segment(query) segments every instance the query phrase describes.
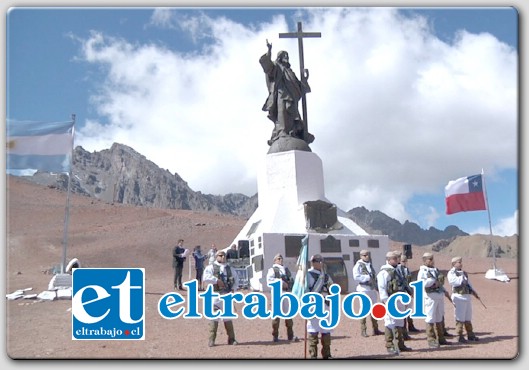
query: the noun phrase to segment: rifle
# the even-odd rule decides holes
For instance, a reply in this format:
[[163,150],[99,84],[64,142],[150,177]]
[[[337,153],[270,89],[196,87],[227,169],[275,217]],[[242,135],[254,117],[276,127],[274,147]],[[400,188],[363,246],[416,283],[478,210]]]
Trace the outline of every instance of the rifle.
[[404,269],[402,265],[398,265],[395,269],[395,273],[397,277],[398,285],[398,290],[402,292],[403,291],[405,291],[408,295],[413,296],[413,292],[409,285],[405,275],[405,273]]
[[473,289],[471,294],[482,304],[482,305],[486,310],[487,308],[484,304],[481,299],[478,295]]
[[229,280],[225,274],[223,273],[219,273],[220,282],[221,281],[223,286],[221,288],[219,285],[220,292],[221,294],[225,294],[231,292],[231,285],[228,280]]
[[[467,284],[470,290],[470,293],[477,299],[478,299],[484,308],[487,309],[487,307],[486,307],[477,293],[473,288],[467,280]],[[467,276],[466,273],[465,271],[465,276]]]
[[281,274],[280,277],[282,281],[286,283],[287,287],[287,289],[289,292],[292,291],[293,283],[293,279],[288,277],[286,274]]
[[445,290],[444,289],[444,294],[447,299],[451,302],[454,307],[455,307],[455,305],[453,301],[452,301],[450,296],[448,292]]
[[[279,277],[286,285],[287,286],[286,291],[287,291],[291,292],[293,287],[294,281],[293,279],[286,274],[282,274],[279,269],[280,268],[275,267],[273,268],[274,270],[275,275],[276,279],[279,275]],[[285,271],[287,271],[287,268],[285,268]]]

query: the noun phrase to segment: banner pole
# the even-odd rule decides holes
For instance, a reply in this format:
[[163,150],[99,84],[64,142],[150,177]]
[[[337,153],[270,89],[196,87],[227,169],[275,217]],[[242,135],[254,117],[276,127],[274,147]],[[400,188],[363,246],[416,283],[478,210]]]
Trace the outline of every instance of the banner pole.
[[[71,182],[72,171],[73,163],[73,140],[72,142],[72,152],[69,159],[69,170],[67,175],[68,177],[67,191],[67,195],[65,209],[65,216],[63,238],[63,248],[61,268],[61,273],[64,274],[66,266],[66,259],[68,239],[68,233],[70,204]],[[72,130],[74,130],[75,124],[75,118],[76,118],[75,114],[72,114],[72,121],[73,123]],[[73,137],[73,131],[72,134]]]
[[308,321],[308,319],[305,323],[304,338],[304,359],[307,359],[307,349],[308,331],[307,327]]
[[487,211],[488,215],[489,229],[490,234],[489,237],[489,245],[492,250],[493,256],[493,267],[495,274],[496,272],[496,250],[492,242],[493,235],[492,228],[491,220],[490,209],[488,201],[488,197],[486,189],[484,172],[482,168],[482,179],[483,189],[485,197]]

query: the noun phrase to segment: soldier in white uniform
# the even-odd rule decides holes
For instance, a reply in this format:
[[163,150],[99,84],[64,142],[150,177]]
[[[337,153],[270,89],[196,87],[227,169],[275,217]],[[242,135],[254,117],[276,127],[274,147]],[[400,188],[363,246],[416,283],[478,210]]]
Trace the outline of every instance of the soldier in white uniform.
[[[220,294],[220,295],[236,291],[239,285],[237,272],[230,268],[230,267],[226,262],[226,253],[221,250],[216,253],[216,260],[214,263],[207,266],[204,271],[203,281],[205,285],[214,285],[214,291]],[[208,347],[214,347],[219,322],[219,318],[210,320],[209,329],[209,338]],[[237,345],[238,343],[235,338],[235,334],[232,320],[228,320],[222,319],[228,336],[228,345]],[[214,310],[223,310],[224,306],[224,302],[219,297],[213,300]]]
[[463,335],[463,329],[465,329],[467,333],[467,337],[469,341],[478,341],[478,337],[474,334],[471,319],[472,321],[472,304],[471,300],[473,295],[479,298],[478,294],[472,287],[469,282],[468,275],[462,268],[462,257],[454,257],[452,260],[452,267],[447,274],[448,281],[452,288],[452,293],[451,298],[455,307],[456,332],[459,337],[459,342],[463,343],[467,342]]
[[[269,268],[267,275],[267,284],[269,285],[277,281],[281,281],[282,291],[285,292],[291,292],[294,282],[292,275],[289,269],[283,265],[283,257],[281,254],[277,254],[274,258],[274,262],[271,268]],[[294,336],[293,325],[293,319],[284,319],[287,330],[287,337],[289,341],[298,341],[298,337]],[[272,335],[274,343],[279,341],[278,335],[279,333],[280,318],[278,317],[272,320]],[[286,299],[282,299],[282,308],[283,312],[288,312],[289,308],[289,301]]]
[[[404,277],[407,283],[410,288],[409,284],[412,280],[412,274],[408,267],[407,266],[407,257],[405,254],[401,254],[400,265],[404,275]],[[420,331],[414,326],[413,318],[410,316],[408,316],[405,321],[405,326],[404,324],[405,332],[418,332]],[[411,294],[410,292],[408,292],[411,296],[414,290],[411,290]],[[407,307],[407,308],[411,306],[411,302]],[[405,335],[405,340],[406,338],[406,333]]]
[[449,344],[445,337],[443,324],[444,310],[444,298],[445,294],[444,285],[445,276],[434,266],[434,258],[432,253],[427,252],[423,254],[423,265],[420,266],[417,277],[417,281],[423,281],[425,293],[424,300],[424,306],[426,317],[425,319],[428,344],[430,348],[438,348],[440,344]]
[[[398,278],[396,272],[396,268],[398,264],[398,255],[394,252],[388,252],[386,255],[386,264],[381,267],[379,272],[377,275],[377,282],[380,299],[381,302],[385,304],[391,295],[399,292],[398,287]],[[385,332],[385,345],[388,353],[393,354],[397,354],[401,351],[411,351],[412,349],[406,346],[405,347],[403,335],[404,319],[397,319],[392,317],[387,313],[384,318]],[[404,311],[404,306],[400,300],[397,300],[397,308],[400,312]],[[393,342],[397,340],[397,345]]]
[[[311,359],[316,359],[317,357],[318,334],[321,334],[321,346],[322,344],[321,354],[323,359],[331,359],[331,329],[322,329],[319,323],[321,319],[315,318],[312,319],[307,321],[307,328],[309,344],[309,352]],[[310,257],[311,267],[308,271],[307,277],[309,290],[311,292],[316,292],[326,296],[329,292],[329,288],[333,283],[331,277],[323,269],[323,259],[321,255],[317,254]]]
[[[378,302],[378,296],[375,270],[371,262],[369,250],[360,250],[360,259],[355,264],[353,268],[353,279],[358,282],[356,289],[357,292],[361,292],[367,295],[371,298],[373,304]],[[361,329],[361,335],[364,337],[368,337],[367,330],[367,317],[360,319]],[[370,317],[373,329],[373,335],[381,335],[382,333],[378,327],[378,321],[370,315]]]

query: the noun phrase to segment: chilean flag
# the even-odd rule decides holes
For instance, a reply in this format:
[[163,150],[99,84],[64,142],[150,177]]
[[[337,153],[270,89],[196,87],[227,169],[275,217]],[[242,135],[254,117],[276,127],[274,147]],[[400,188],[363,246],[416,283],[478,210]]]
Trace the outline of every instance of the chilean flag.
[[487,210],[483,190],[483,183],[482,174],[459,178],[449,182],[445,187],[446,214],[448,215],[464,211],[468,211]]

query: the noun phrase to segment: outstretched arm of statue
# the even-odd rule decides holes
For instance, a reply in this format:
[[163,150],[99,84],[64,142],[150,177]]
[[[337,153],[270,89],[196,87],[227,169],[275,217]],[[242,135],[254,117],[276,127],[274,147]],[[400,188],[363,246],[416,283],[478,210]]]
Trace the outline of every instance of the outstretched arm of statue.
[[[272,44],[270,44],[267,39],[266,41],[268,49],[268,52],[264,54],[259,58],[259,62],[261,65],[265,74],[269,75],[268,79],[269,78],[272,78],[275,65],[271,59],[271,54]],[[267,85],[269,84],[267,80]],[[270,90],[270,85],[269,88]]]

